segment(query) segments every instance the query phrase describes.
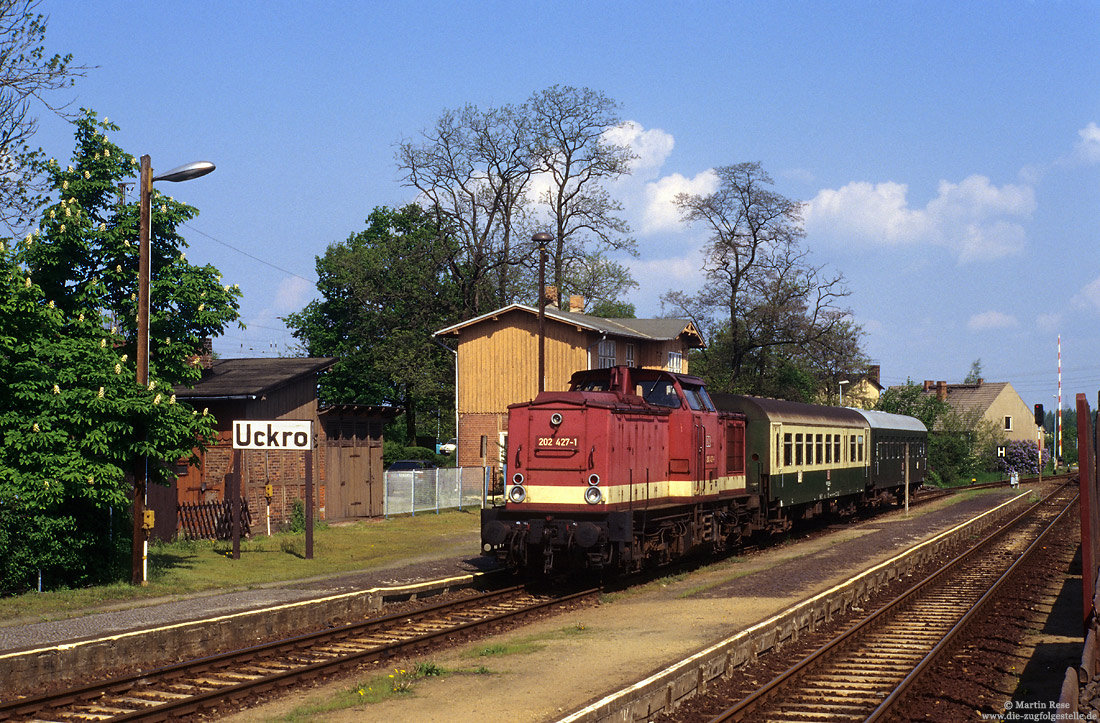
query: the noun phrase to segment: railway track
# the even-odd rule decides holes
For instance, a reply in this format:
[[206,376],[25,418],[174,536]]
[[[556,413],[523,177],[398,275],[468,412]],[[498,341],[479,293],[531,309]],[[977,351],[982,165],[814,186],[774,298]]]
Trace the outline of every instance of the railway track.
[[399,613],[218,655],[141,672],[62,691],[0,703],[0,721],[54,722],[89,721],[157,721],[188,714],[229,701],[239,701],[263,692],[427,646],[457,637],[465,637],[559,606],[581,601],[601,592],[596,588],[559,596],[532,593],[521,585],[461,600],[432,605],[417,611]]
[[911,686],[996,593],[1015,568],[1041,542],[1076,499],[1076,488],[1064,485],[967,552],[955,558],[936,573],[852,627],[749,696],[710,719],[714,723],[743,720],[792,722],[827,720],[878,721],[885,716]]

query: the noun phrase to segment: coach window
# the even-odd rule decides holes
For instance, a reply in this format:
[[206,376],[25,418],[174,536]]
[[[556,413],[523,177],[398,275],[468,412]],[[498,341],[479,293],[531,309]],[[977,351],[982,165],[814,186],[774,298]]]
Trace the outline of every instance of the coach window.
[[841,435],[838,434],[833,436],[833,458],[836,463],[841,463]]
[[856,443],[856,436],[852,434],[849,438],[850,443],[849,446],[849,457],[848,461],[853,462],[857,462]]
[[858,460],[856,461],[863,462],[864,460],[864,439],[863,435],[857,435],[857,448]]
[[795,465],[799,466],[803,464],[803,434],[797,433],[795,436]]
[[816,434],[816,450],[815,459],[818,464],[820,464],[824,462],[823,434]]
[[813,434],[806,434],[805,441],[805,461],[808,466],[814,464],[813,443]]
[[784,439],[783,452],[784,466],[792,466],[792,433],[784,433]]

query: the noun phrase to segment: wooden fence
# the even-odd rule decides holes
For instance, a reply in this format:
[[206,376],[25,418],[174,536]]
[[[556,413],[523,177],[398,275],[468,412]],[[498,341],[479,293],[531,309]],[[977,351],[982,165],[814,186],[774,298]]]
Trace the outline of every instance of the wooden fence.
[[[179,525],[178,536],[183,539],[214,539],[229,540],[232,535],[232,501],[219,501],[203,503],[182,503],[178,504]],[[247,500],[241,498],[241,536],[250,535],[251,515]]]

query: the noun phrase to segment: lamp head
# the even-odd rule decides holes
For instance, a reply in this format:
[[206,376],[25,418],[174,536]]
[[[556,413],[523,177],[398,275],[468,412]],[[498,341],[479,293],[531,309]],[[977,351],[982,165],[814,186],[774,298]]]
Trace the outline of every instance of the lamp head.
[[152,181],[164,181],[177,182],[189,180],[205,175],[215,170],[215,165],[207,161],[197,161],[180,166],[162,174],[153,177]]

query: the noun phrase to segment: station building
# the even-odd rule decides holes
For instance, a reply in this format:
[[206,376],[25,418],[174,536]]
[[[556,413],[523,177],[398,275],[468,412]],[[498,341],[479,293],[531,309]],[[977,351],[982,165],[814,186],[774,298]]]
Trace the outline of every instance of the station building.
[[[506,448],[508,405],[532,400],[538,393],[539,327],[538,308],[516,303],[437,331],[434,338],[455,340],[456,365],[457,466],[485,466],[499,469],[503,464],[503,453]],[[688,350],[704,347],[703,339],[693,324],[687,319],[634,319],[597,317],[546,306],[545,317],[544,390],[566,391],[571,375],[578,370],[625,365],[688,373]],[[574,296],[569,308],[583,308],[583,300]]]

